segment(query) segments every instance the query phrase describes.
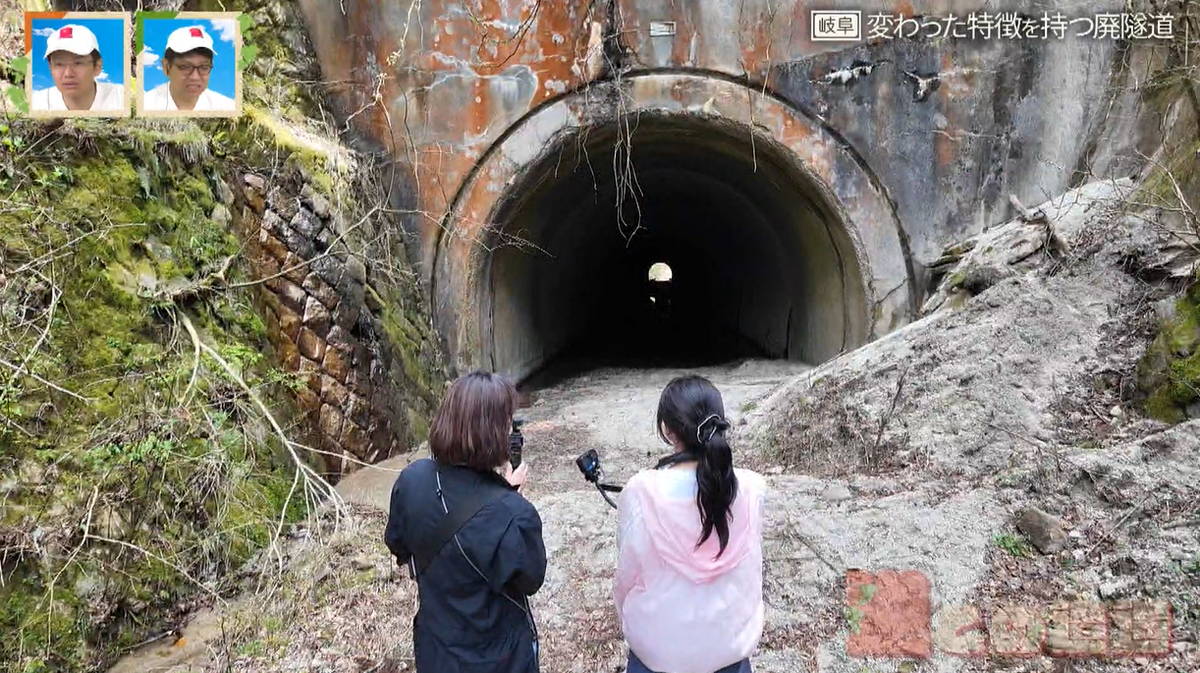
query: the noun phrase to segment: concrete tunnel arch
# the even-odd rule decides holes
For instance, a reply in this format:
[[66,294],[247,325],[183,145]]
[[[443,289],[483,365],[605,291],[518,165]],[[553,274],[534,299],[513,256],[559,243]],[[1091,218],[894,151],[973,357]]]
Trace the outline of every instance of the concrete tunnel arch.
[[[655,72],[594,85],[535,110],[508,130],[483,156],[454,199],[434,251],[431,282],[435,323],[459,372],[480,366],[522,379],[574,349],[649,356],[643,363],[680,353],[683,344],[694,358],[717,360],[750,355],[820,363],[912,320],[916,293],[904,236],[888,199],[858,155],[835,132],[778,99],[720,76]],[[630,238],[619,231],[613,155],[617,144],[628,148],[638,197],[627,194],[620,207],[626,220],[644,226]],[[645,282],[653,262],[667,262],[675,275],[668,286]]]

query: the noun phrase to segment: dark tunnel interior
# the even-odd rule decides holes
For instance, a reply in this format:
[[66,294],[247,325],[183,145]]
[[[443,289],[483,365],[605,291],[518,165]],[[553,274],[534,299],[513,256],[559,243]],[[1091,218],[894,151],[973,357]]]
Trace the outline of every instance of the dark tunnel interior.
[[[808,180],[778,148],[759,139],[753,142],[745,127],[724,128],[710,123],[644,116],[628,125],[593,128],[565,140],[513,185],[496,212],[496,246],[485,267],[482,301],[485,355],[493,369],[521,379],[550,365],[701,366],[746,357],[781,358],[817,363],[864,341],[865,305],[861,276],[849,237]],[[648,271],[657,262],[670,267],[670,281],[652,281]]]

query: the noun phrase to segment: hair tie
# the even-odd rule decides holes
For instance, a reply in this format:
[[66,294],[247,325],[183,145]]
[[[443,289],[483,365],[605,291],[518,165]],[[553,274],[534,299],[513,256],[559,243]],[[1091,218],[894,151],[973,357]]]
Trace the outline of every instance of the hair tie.
[[[698,424],[696,434],[698,443],[703,444],[710,440],[717,431],[728,428],[729,424],[717,414],[713,413],[708,416]],[[707,439],[701,439],[702,428],[710,421],[715,421],[713,430],[709,435]]]

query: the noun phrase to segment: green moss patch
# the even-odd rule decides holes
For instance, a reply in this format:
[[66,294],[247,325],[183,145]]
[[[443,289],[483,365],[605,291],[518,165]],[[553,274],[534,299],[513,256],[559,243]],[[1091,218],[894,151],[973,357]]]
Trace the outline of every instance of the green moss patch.
[[1188,417],[1187,408],[1200,402],[1200,279],[1176,302],[1174,317],[1163,325],[1138,366],[1138,385],[1146,395],[1145,410],[1148,415],[1169,422],[1180,422]]
[[[253,1],[243,4],[256,18],[247,36],[260,50],[246,78],[244,116],[234,120],[69,119],[47,123],[25,120],[0,123],[0,290],[0,358],[21,368],[0,367],[0,629],[0,671],[100,671],[130,647],[173,626],[192,605],[233,589],[230,571],[259,556],[281,528],[307,516],[305,494],[293,492],[294,467],[256,406],[208,355],[197,358],[179,315],[187,315],[201,335],[277,413],[279,420],[297,417],[288,401],[305,380],[276,367],[253,287],[179,295],[172,291],[193,286],[233,260],[224,276],[230,282],[249,280],[246,256],[227,185],[240,183],[244,172],[261,174],[293,201],[305,182],[324,194],[349,222],[365,213],[349,193],[370,181],[357,156],[313,130],[317,107],[305,71],[312,57],[294,53],[300,27],[291,4]],[[428,417],[441,393],[440,357],[415,281],[376,280],[376,315],[384,327],[390,381],[398,387],[399,419],[416,442],[427,433]]]
[[0,371],[0,473],[16,475],[0,481],[5,506],[0,522],[4,581],[0,596],[0,669],[22,671],[98,670],[123,649],[172,624],[174,606],[221,588],[229,570],[243,564],[272,539],[278,523],[304,517],[304,498],[290,497],[293,469],[243,391],[205,358],[196,366],[190,340],[175,316],[185,310],[207,341],[239,365],[246,380],[270,399],[287,399],[286,378],[271,366],[264,323],[252,309],[250,290],[219,292],[175,305],[165,290],[199,280],[233,255],[232,279],[243,277],[242,243],[224,221],[211,219],[222,167],[207,148],[199,149],[195,124],[139,121],[102,127],[86,120],[57,127],[24,122],[10,130],[40,144],[8,167],[5,190],[15,195],[0,212],[0,314],[5,360],[25,363],[25,376]]

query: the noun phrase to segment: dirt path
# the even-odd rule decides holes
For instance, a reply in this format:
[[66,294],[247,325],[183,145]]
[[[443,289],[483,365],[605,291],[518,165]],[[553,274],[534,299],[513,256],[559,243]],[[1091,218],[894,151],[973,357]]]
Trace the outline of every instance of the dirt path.
[[[842,568],[917,568],[930,576],[936,599],[962,599],[975,585],[991,530],[1000,523],[999,509],[989,497],[931,486],[913,491],[885,479],[863,477],[844,481],[780,474],[736,444],[735,461],[766,471],[769,488],[764,581],[768,604],[767,626],[755,665],[758,671],[850,670],[862,662],[839,661],[844,639]],[[557,673],[623,670],[624,648],[610,594],[615,557],[615,514],[580,476],[573,459],[588,447],[599,450],[609,480],[620,484],[666,451],[652,429],[658,396],[668,380],[684,371],[603,369],[585,373],[534,393],[532,404],[520,413],[528,419],[526,453],[534,475],[527,494],[543,518],[549,566],[546,584],[533,601],[544,644],[543,670]],[[345,663],[372,660],[372,651],[403,660],[409,647],[408,625],[412,608],[411,582],[396,575],[379,541],[393,474],[418,453],[355,472],[338,486],[345,498],[359,507],[354,524],[324,551],[306,542],[292,556],[301,560],[311,553],[324,561],[300,560],[282,583],[308,586],[289,600],[318,603],[303,610],[322,613],[323,626],[275,624],[297,606],[256,607],[241,615],[240,629],[259,636],[223,654],[239,661],[240,670],[296,670],[300,660],[320,671],[364,670]],[[689,370],[709,377],[722,392],[728,416],[737,428],[764,397],[806,369],[795,364],[750,361],[736,365]],[[184,633],[186,647],[164,643],[133,655],[113,671],[205,670],[220,652],[212,640],[236,628],[209,614]],[[275,625],[264,637],[261,621]],[[196,658],[182,650],[208,653]]]
[[[649,466],[668,449],[654,433],[654,416],[660,392],[672,377],[692,372],[709,377],[722,392],[727,416],[735,425],[769,393],[790,378],[810,369],[805,365],[775,361],[747,361],[736,365],[691,369],[597,369],[531,392],[532,403],[517,414],[528,421],[523,430],[527,439],[525,455],[533,471],[527,495],[535,504],[560,493],[583,492],[595,497],[595,505],[605,506],[598,493],[582,479],[573,459],[591,447],[600,451],[607,479],[616,483],[624,482],[638,470]],[[415,452],[380,462],[375,469],[362,469],[340,482],[338,489],[348,501],[385,509],[395,472],[425,453]]]

